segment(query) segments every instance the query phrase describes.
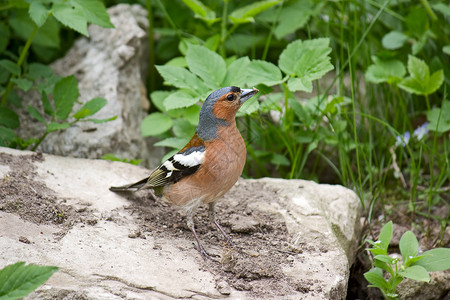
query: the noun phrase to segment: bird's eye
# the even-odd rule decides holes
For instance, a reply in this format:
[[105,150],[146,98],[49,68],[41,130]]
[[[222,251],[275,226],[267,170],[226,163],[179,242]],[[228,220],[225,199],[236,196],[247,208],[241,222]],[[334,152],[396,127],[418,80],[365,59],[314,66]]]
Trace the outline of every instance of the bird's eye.
[[234,101],[236,97],[235,96],[234,94],[230,94],[227,96],[227,100],[230,101]]

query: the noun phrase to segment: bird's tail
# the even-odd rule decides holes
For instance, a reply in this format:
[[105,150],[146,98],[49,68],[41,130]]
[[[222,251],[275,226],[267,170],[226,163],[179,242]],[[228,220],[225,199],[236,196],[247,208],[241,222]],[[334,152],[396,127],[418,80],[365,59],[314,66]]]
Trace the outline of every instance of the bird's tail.
[[148,177],[147,177],[135,183],[125,185],[116,187],[113,186],[109,188],[110,191],[117,192],[133,192],[138,190],[142,188],[147,183],[148,179]]

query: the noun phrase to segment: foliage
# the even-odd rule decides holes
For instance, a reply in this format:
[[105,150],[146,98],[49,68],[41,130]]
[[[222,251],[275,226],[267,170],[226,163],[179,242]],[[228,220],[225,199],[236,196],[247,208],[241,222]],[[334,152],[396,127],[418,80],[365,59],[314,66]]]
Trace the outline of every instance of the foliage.
[[365,240],[374,247],[366,249],[371,252],[374,260],[373,264],[374,268],[364,274],[365,279],[370,283],[369,287],[375,287],[381,290],[386,299],[399,299],[395,288],[406,278],[421,281],[430,282],[430,277],[428,272],[435,271],[443,271],[450,268],[450,248],[437,248],[424,252],[419,255],[419,244],[414,234],[410,231],[405,232],[402,236],[399,244],[402,257],[401,258],[389,256],[387,251],[393,234],[393,223],[390,221],[384,225],[376,242],[369,240]]
[[[71,114],[73,107],[79,96],[77,79],[73,76],[62,78],[54,74],[48,66],[35,62],[27,61],[30,47],[39,58],[60,47],[60,33],[62,24],[88,37],[87,24],[90,23],[109,28],[113,27],[105,8],[100,1],[77,0],[61,1],[34,1],[30,2],[8,0],[0,9],[2,20],[0,24],[0,30],[3,34],[0,40],[0,68],[1,72],[0,81],[0,146],[24,149],[30,147],[34,151],[49,133],[66,129],[80,121],[90,121],[96,123],[108,122],[116,117],[101,120],[89,118],[106,105],[107,101],[103,98],[94,98],[85,103],[79,110]],[[38,137],[21,138],[16,132],[21,127],[17,110],[25,108],[30,116],[43,124],[42,134]],[[21,92],[27,92],[33,89],[37,91],[41,98],[41,104],[22,103]],[[13,36],[17,36],[25,41],[25,45],[18,44]]]
[[25,265],[25,262],[18,262],[7,266],[0,270],[0,299],[4,300],[21,298],[26,296],[48,280],[59,268],[52,266],[41,266],[33,264]]

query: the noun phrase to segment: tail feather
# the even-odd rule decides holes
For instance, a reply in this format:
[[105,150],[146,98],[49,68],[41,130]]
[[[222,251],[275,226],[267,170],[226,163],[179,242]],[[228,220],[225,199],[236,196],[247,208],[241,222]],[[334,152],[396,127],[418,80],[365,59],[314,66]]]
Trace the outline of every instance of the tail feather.
[[148,180],[148,177],[147,177],[135,183],[125,185],[116,187],[114,186],[110,187],[109,190],[115,192],[133,192],[138,190],[145,186]]

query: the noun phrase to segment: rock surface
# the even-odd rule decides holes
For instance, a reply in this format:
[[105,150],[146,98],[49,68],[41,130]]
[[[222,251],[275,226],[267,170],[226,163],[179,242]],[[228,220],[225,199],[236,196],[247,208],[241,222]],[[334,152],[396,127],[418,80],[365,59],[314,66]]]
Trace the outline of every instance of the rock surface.
[[[115,28],[104,28],[94,25],[88,27],[90,38],[82,37],[77,40],[66,56],[51,65],[56,74],[63,76],[75,75],[79,82],[80,102],[84,103],[95,97],[102,97],[109,101],[107,105],[93,117],[99,119],[117,116],[116,120],[107,123],[99,124],[88,122],[80,122],[66,130],[52,133],[45,139],[38,149],[44,152],[59,155],[86,158],[98,158],[107,153],[112,153],[120,157],[140,159],[150,157],[156,157],[151,161],[145,161],[145,165],[154,166],[159,162],[156,158],[163,154],[148,155],[153,149],[140,135],[140,124],[146,113],[149,104],[144,84],[148,63],[147,55],[148,51],[147,33],[148,23],[146,16],[146,10],[139,5],[126,5],[122,4],[109,8],[108,12]],[[30,119],[21,118],[22,135],[33,137],[40,136],[33,131],[44,130]],[[73,112],[82,105],[75,104]],[[40,98],[34,102],[40,102]]]
[[57,299],[171,299],[178,298],[211,299],[228,297],[232,299],[345,299],[348,276],[357,244],[359,226],[360,202],[353,192],[341,186],[321,185],[309,181],[272,179],[240,180],[217,206],[217,217],[238,247],[230,249],[208,219],[206,209],[201,209],[196,217],[196,225],[200,239],[213,259],[204,261],[194,247],[192,234],[186,226],[183,216],[163,202],[151,200],[147,191],[121,195],[110,192],[108,186],[128,183],[148,175],[149,170],[123,163],[62,157],[0,148],[0,263],[0,267],[19,261],[60,267],[45,285],[27,298]]

